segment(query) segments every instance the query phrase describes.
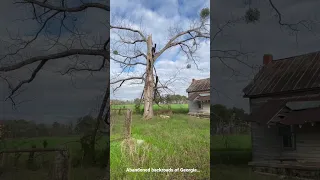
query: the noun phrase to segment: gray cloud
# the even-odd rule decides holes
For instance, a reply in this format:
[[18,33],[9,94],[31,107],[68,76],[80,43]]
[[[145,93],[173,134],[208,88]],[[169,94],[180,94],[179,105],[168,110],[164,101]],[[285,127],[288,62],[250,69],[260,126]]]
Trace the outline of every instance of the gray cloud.
[[[52,123],[53,121],[64,122],[72,120],[89,113],[96,113],[97,108],[101,102],[101,97],[107,85],[110,73],[105,70],[91,74],[84,72],[75,73],[72,77],[66,75],[62,76],[58,71],[62,71],[71,65],[77,61],[64,58],[47,63],[32,83],[23,86],[23,90],[16,99],[18,101],[24,101],[25,102],[17,106],[17,110],[12,110],[10,101],[3,101],[8,95],[8,88],[4,81],[0,80],[0,119],[24,119],[47,123]],[[0,19],[1,23],[0,32],[0,39],[5,40],[10,40],[6,27],[13,29],[12,33],[16,35],[18,31],[22,35],[34,35],[37,29],[39,28],[37,24],[30,20],[24,22],[15,20],[30,17],[32,8],[24,6],[17,7],[7,0],[6,3],[2,3],[0,9],[1,14]],[[95,39],[105,41],[109,36],[109,28],[105,25],[108,21],[109,17],[109,13],[96,9],[94,10],[89,10],[76,16],[79,20],[79,28],[82,32],[86,32],[88,36],[83,38],[90,44],[96,43]],[[47,48],[48,40],[42,33],[37,41],[31,47],[22,52],[24,57],[31,56],[44,55],[57,52],[62,50],[62,46],[58,45],[48,51],[43,49]],[[25,68],[23,69],[7,73],[15,79],[13,82],[17,83],[21,80],[29,79],[31,71]],[[77,62],[90,62],[92,67],[97,67],[102,58],[87,56],[80,56]],[[65,44],[71,36],[66,30],[62,35],[60,41]],[[1,55],[8,52],[5,48],[8,44],[2,43]],[[20,61],[19,56],[6,61],[11,63],[15,61]],[[56,33],[58,29],[52,24],[52,31]],[[74,47],[80,47],[80,42],[75,42]],[[30,65],[29,69],[34,69],[35,65]],[[104,3],[108,3],[108,1],[98,1]],[[70,4],[71,7],[77,4]]]
[[[199,19],[199,13],[201,9],[208,6],[210,1],[206,0],[196,1],[190,1],[187,3],[182,3],[182,1],[173,0],[159,1],[148,1],[144,0],[138,1],[118,0],[120,1],[112,1],[111,6],[112,12],[116,15],[111,17],[111,22],[117,24],[119,19],[135,28],[144,30],[145,34],[152,34],[153,41],[157,44],[157,48],[160,49],[165,46],[165,45],[172,36],[168,31],[171,28],[175,25],[185,30],[190,29],[191,21],[196,18]],[[199,71],[193,62],[191,69],[186,69],[187,62],[187,58],[183,52],[177,47],[169,49],[163,54],[159,58],[155,64],[160,81],[164,83],[168,81],[172,78],[176,80],[168,85],[171,91],[163,91],[160,93],[167,94],[167,93],[176,94],[187,95],[186,90],[193,78],[198,79],[203,78],[207,78],[210,76],[209,42],[202,42],[196,54],[198,61]],[[135,98],[140,98],[143,90],[143,85],[136,85],[134,86],[125,82],[115,93],[111,93],[111,99],[133,100]],[[145,70],[145,66],[136,66],[134,72],[126,73],[122,73],[118,78],[118,76],[122,70],[119,63],[111,62],[111,81],[115,81],[132,75],[141,76]],[[111,30],[111,43],[116,42],[117,36],[114,32],[116,30]],[[128,52],[127,46],[123,45],[119,52],[121,53]],[[111,86],[114,88],[118,87],[120,83]],[[130,9],[135,9],[135,11],[131,13]],[[130,45],[131,50],[134,47]],[[146,47],[143,45],[142,50]]]
[[[297,1],[291,1],[287,0],[282,2],[273,1],[282,14],[283,21],[287,23],[295,23],[301,20],[313,20],[312,33],[303,27],[299,27],[301,30],[298,35],[298,39],[285,28],[280,26],[276,14],[267,1],[257,1],[253,2],[252,7],[257,7],[261,12],[261,20],[255,24],[237,23],[225,29],[222,34],[213,41],[211,45],[211,49],[220,49],[224,50],[233,49],[240,50],[244,52],[252,52],[251,56],[244,61],[251,66],[261,66],[263,54],[268,53],[272,53],[275,59],[283,58],[320,50],[318,45],[320,42],[318,34],[320,29],[317,18],[320,14],[317,8],[320,4],[320,2],[315,0]],[[213,103],[218,103],[226,105],[230,107],[236,106],[244,109],[248,111],[248,100],[243,98],[242,89],[249,83],[256,71],[252,72],[252,69],[247,67],[236,61],[231,59],[224,61],[231,67],[243,73],[237,77],[231,77],[233,72],[216,58],[211,59],[211,83],[213,87],[217,89],[220,94],[213,97]],[[222,25],[227,21],[244,15],[247,8],[242,1],[231,0],[229,1],[214,1],[211,5],[211,30],[216,32],[218,25]]]

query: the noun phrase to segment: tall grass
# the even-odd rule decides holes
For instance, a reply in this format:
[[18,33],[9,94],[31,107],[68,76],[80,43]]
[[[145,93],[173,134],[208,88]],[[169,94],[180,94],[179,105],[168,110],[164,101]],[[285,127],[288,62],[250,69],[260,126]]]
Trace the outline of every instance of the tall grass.
[[[160,119],[156,117],[149,121],[143,121],[140,115],[133,115],[132,134],[133,142],[125,144],[127,142],[115,141],[111,142],[110,148],[111,152],[111,160],[110,164],[111,172],[111,179],[133,179],[131,180],[140,179],[209,179],[210,161],[210,126],[209,128],[210,122],[206,119],[199,119],[190,117],[186,115],[174,115],[169,119]],[[189,168],[187,169],[196,168],[201,172],[188,173],[176,172],[165,173],[145,172],[126,172],[126,168],[162,168],[166,169],[171,168]],[[118,137],[121,133],[121,125],[117,125],[113,131],[111,138]],[[142,140],[145,142],[142,145],[138,146],[135,140]],[[119,118],[117,123],[122,124],[121,119],[125,118]],[[130,150],[130,146],[134,147],[137,149],[131,148]]]
[[251,161],[251,135],[228,135],[224,136],[218,135],[214,135],[216,136],[211,136],[211,152],[210,156],[212,165],[211,171],[214,176],[212,178],[216,180],[279,180],[282,179],[275,176],[267,176],[259,174],[253,173],[250,167],[247,166],[248,162]]
[[[82,167],[77,165],[77,161],[81,160],[82,155],[81,146],[79,142],[80,136],[68,136],[66,137],[48,137],[26,138],[12,139],[1,142],[0,151],[6,149],[28,149],[35,145],[38,148],[43,148],[43,141],[47,141],[47,148],[53,148],[63,146],[67,146],[69,150],[70,154],[70,161],[71,165],[70,174],[70,180],[79,180],[98,179],[102,178],[105,174],[105,170],[98,167]],[[52,167],[56,153],[57,152],[39,153],[35,152],[35,163],[36,167],[32,170],[28,169],[26,163],[30,153],[22,153],[20,157],[18,162],[17,167],[11,168],[14,159],[16,154],[9,154],[8,160],[6,167],[5,173],[1,174],[0,179],[21,180],[19,179],[32,180],[40,180],[47,179]],[[98,155],[102,157],[101,152],[107,147],[107,143],[108,137],[102,137],[97,143],[97,151]]]
[[220,135],[215,135],[217,136],[211,136],[211,159],[212,159],[211,163],[214,164],[224,164],[243,165],[247,165],[251,160],[251,139],[250,135],[228,135],[224,136]]

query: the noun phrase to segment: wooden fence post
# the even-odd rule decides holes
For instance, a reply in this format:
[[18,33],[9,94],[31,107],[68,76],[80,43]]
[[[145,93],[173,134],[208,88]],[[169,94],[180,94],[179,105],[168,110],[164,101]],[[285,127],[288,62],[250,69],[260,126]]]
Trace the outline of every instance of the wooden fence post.
[[8,154],[6,153],[1,153],[0,155],[1,159],[1,163],[0,167],[3,168],[6,166],[8,159]]
[[129,139],[131,136],[131,127],[132,117],[132,113],[131,109],[127,109],[127,111],[125,119],[125,123],[124,123],[125,125],[124,134],[125,132],[124,137],[125,139]]
[[110,111],[110,117],[109,117],[110,119],[109,123],[110,121],[109,130],[111,136],[113,128],[113,127],[115,120],[114,113],[111,113]]
[[69,178],[69,154],[67,150],[60,150],[62,151],[58,151],[56,155],[54,165],[52,177],[52,180],[68,180]]

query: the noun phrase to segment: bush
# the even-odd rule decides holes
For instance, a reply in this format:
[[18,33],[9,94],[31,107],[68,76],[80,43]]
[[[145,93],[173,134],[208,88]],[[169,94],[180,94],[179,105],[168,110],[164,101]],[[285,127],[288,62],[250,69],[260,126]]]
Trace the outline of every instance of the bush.
[[141,113],[140,104],[135,104],[135,108],[134,112],[138,114],[140,114]]

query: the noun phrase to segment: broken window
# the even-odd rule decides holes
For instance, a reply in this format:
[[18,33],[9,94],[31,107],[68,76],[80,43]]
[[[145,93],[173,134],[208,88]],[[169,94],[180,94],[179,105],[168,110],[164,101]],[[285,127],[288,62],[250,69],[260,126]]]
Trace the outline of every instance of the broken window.
[[202,107],[202,102],[200,100],[198,103],[198,108],[201,109],[202,109],[203,105]]

